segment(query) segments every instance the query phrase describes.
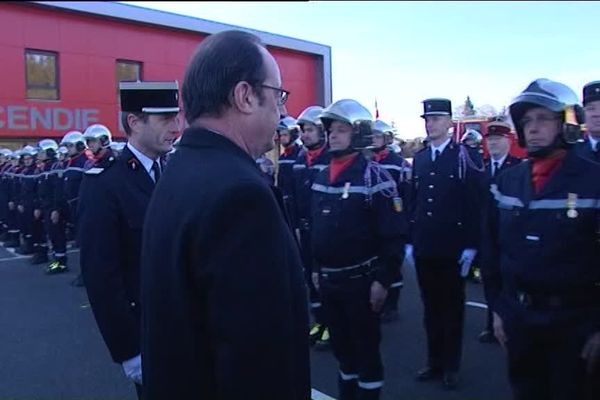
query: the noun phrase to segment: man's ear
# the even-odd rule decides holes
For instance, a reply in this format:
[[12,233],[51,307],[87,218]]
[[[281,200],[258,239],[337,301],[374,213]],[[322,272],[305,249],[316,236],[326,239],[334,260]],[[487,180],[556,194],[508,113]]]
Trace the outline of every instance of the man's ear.
[[129,127],[132,133],[135,132],[137,133],[140,129],[140,124],[144,123],[143,122],[142,120],[135,115],[131,113],[130,112],[127,116],[126,120]]
[[232,105],[235,108],[239,111],[244,114],[251,114],[255,110],[259,103],[259,100],[257,94],[252,86],[248,82],[244,81],[239,81],[235,86],[233,90],[231,99]]

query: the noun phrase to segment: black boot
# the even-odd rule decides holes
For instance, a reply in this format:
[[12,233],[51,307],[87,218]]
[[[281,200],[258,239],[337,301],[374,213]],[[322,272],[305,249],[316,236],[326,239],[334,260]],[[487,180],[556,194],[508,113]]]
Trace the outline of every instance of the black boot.
[[358,400],[358,393],[359,389],[358,386],[357,379],[345,380],[340,377],[338,379],[339,396],[339,400]]

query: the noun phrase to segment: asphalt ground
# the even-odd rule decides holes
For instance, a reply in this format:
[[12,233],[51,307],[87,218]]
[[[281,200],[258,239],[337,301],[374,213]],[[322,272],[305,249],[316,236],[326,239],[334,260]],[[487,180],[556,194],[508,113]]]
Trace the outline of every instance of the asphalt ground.
[[[99,333],[89,306],[85,289],[69,286],[78,272],[79,255],[76,249],[70,250],[69,259],[70,270],[66,273],[50,276],[44,275],[44,265],[30,265],[29,257],[19,256],[0,246],[0,400],[16,399],[39,400],[48,399],[83,400],[136,399],[134,387],[124,376],[120,366],[113,363]],[[423,366],[426,354],[424,330],[422,326],[422,309],[414,272],[409,268],[404,268],[405,283],[400,300],[400,319],[383,325],[382,351],[386,376],[382,400],[400,399],[423,400],[445,399],[478,400],[497,400],[510,398],[503,351],[497,344],[480,344],[476,339],[484,325],[486,309],[480,307],[483,302],[482,285],[469,283],[467,287],[467,299],[464,344],[464,349],[460,388],[453,392],[444,391],[439,380],[431,383],[415,382],[414,373]],[[312,382],[316,399],[328,399],[337,395],[337,364],[331,352],[312,350],[311,354]]]

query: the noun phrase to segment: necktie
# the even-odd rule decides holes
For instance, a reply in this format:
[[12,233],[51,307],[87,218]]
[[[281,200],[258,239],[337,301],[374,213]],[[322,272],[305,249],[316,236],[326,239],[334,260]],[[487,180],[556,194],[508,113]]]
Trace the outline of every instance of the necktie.
[[157,161],[154,161],[153,165],[152,166],[152,170],[154,174],[154,178],[155,184],[160,179],[161,171],[160,172],[160,167]]
[[436,161],[440,155],[440,150],[435,150],[434,155],[433,161]]
[[496,161],[494,161],[493,164],[492,177],[493,177],[497,174],[499,167],[499,163]]

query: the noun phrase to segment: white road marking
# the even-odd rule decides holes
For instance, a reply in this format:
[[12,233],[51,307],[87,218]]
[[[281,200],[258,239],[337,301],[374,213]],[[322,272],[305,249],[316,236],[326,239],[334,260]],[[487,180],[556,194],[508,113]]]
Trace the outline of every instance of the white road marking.
[[470,306],[478,308],[487,309],[488,307],[486,304],[477,302],[467,301],[465,304],[468,306]]

